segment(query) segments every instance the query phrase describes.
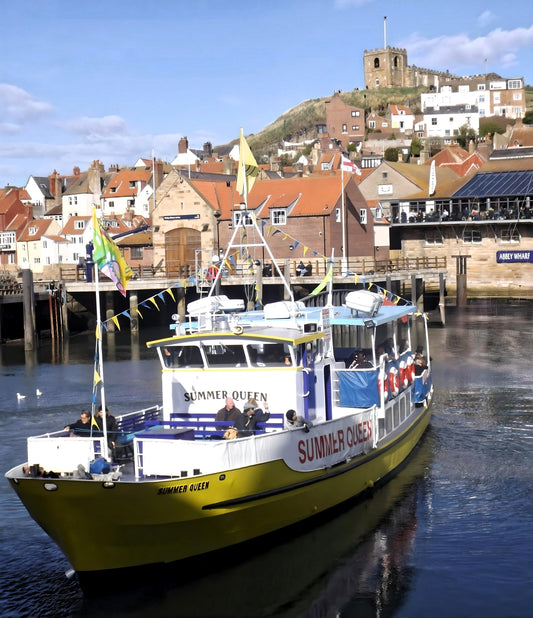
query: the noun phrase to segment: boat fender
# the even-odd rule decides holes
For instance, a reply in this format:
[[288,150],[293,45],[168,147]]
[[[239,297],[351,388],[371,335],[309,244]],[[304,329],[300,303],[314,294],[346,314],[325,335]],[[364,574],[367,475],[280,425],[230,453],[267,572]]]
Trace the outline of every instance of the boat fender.
[[398,396],[399,391],[399,385],[400,381],[399,380],[398,370],[394,367],[391,367],[389,374],[389,390],[392,397]]

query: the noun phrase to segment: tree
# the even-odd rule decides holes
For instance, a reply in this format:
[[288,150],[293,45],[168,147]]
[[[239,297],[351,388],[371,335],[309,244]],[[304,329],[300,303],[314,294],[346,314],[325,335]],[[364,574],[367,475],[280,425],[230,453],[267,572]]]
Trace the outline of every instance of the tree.
[[422,141],[417,137],[416,137],[412,139],[411,144],[411,153],[415,156],[419,156],[422,150],[423,146]]
[[397,162],[399,158],[399,154],[397,148],[390,147],[385,150],[384,155],[384,159],[387,161],[393,162]]
[[480,122],[479,131],[479,136],[484,137],[488,135],[493,135],[496,133],[502,134],[505,132],[505,128],[502,124],[492,120],[488,120],[486,121]]
[[523,124],[529,125],[533,125],[533,110],[528,110],[530,111],[526,111],[526,112],[523,119]]
[[459,144],[462,148],[466,148],[468,144],[471,140],[476,140],[476,131],[472,128],[465,124],[464,123],[455,133],[455,138]]

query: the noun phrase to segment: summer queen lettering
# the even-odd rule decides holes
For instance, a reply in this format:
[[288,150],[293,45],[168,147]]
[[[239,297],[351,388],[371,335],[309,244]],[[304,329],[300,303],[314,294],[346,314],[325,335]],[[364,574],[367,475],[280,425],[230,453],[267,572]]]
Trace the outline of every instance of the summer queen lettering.
[[303,464],[325,458],[337,453],[343,450],[365,442],[371,439],[372,435],[372,423],[369,419],[353,426],[348,426],[346,430],[342,429],[326,434],[309,437],[298,442],[299,463]]

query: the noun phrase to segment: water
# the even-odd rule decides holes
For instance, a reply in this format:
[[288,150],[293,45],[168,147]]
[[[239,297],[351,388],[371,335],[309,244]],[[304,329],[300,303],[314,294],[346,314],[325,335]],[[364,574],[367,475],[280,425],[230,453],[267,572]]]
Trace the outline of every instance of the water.
[[[171,569],[146,584],[136,581],[134,590],[120,591],[112,581],[102,581],[103,596],[84,598],[76,579],[64,576],[70,565],[41,529],[30,519],[5,480],[0,483],[0,616],[308,616],[312,617],[359,616],[475,616],[520,617],[530,615],[532,602],[532,479],[533,401],[529,355],[533,341],[533,303],[474,304],[461,313],[448,312],[446,328],[433,328],[430,333],[436,394],[430,428],[417,451],[400,474],[366,501],[350,505],[323,518],[319,525],[305,527],[224,558],[223,563],[201,562],[192,573]],[[91,337],[72,339],[66,352],[51,365],[51,350],[43,349],[27,358],[19,347],[0,348],[0,467],[3,472],[24,458],[26,436],[54,429],[77,418],[80,410],[88,405],[91,396],[93,345]],[[106,363],[106,396],[111,411],[118,413],[160,401],[159,366],[142,344],[131,347],[128,334],[120,333]],[[79,522],[91,534],[97,534],[101,522]],[[28,395],[18,403],[16,392]],[[37,388],[44,392],[40,399],[34,395]]]

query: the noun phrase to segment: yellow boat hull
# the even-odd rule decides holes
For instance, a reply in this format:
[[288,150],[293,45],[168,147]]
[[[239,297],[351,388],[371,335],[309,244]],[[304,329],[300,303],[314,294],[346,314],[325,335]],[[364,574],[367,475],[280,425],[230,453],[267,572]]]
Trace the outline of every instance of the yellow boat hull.
[[120,481],[109,483],[69,479],[28,478],[7,474],[10,482],[31,515],[60,547],[76,571],[86,572],[174,562],[234,545],[286,527],[322,512],[359,494],[394,471],[409,455],[423,434],[429,421],[430,413],[427,407],[400,436],[370,452],[328,469],[310,472],[299,472],[291,469],[281,460],[269,462],[220,473],[168,480]]

